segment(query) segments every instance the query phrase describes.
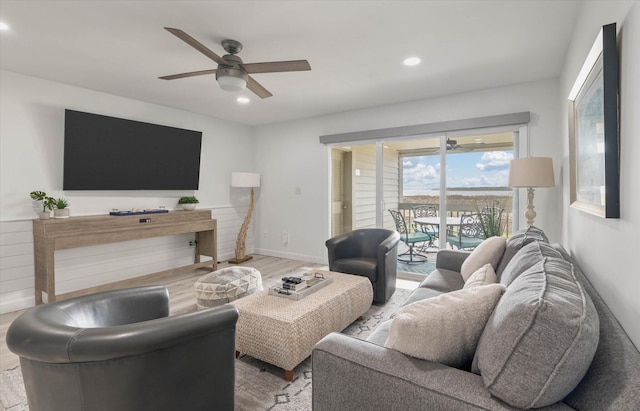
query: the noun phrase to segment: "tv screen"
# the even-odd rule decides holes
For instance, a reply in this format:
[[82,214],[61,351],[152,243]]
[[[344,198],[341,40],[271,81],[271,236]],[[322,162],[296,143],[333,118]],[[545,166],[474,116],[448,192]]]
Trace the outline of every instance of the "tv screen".
[[63,190],[198,190],[202,133],[195,131],[94,114],[66,109],[65,113]]

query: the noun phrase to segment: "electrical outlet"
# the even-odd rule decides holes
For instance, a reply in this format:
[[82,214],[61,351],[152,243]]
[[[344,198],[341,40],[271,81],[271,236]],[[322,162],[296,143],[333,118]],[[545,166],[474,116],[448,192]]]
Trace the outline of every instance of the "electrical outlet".
[[192,240],[189,241],[189,246],[192,247],[190,246],[195,246],[197,242]]
[[268,237],[268,232],[265,230],[263,233],[263,237],[266,237],[264,238]]
[[289,240],[289,238],[288,233],[284,232],[282,234],[282,241],[283,245],[287,245]]

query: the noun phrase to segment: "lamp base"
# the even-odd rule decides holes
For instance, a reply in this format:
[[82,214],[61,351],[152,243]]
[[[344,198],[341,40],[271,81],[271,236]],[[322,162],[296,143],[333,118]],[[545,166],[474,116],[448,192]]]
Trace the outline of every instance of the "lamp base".
[[240,259],[234,258],[229,260],[228,263],[231,264],[240,264],[242,263],[250,260],[253,259],[253,256],[245,256],[244,258]]

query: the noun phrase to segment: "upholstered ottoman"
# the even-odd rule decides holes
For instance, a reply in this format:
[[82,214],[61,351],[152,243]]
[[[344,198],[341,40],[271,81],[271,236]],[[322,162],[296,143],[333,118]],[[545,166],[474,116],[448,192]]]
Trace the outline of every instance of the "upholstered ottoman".
[[229,267],[212,272],[198,279],[194,286],[197,303],[197,309],[200,310],[224,304],[242,297],[253,294],[262,290],[262,281],[260,272],[254,268],[236,266],[238,267]]
[[371,283],[368,277],[326,271],[322,271],[326,277],[333,277],[333,282],[299,300],[285,298],[268,294],[267,290],[230,303],[238,308],[239,318],[236,327],[236,355],[245,354],[284,369],[285,380],[290,381],[294,379],[294,368],[310,355],[316,343],[332,332],[339,332],[361,317],[371,306],[373,298],[373,291]]

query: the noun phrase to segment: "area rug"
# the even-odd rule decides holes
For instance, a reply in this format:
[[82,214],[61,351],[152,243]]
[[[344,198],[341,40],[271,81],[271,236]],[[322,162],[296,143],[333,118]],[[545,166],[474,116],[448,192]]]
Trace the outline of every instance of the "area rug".
[[[293,381],[288,382],[283,379],[283,370],[243,354],[236,362],[235,409],[242,411],[265,410],[300,411],[311,410],[311,384],[312,380],[311,359],[308,358],[295,368],[295,375]],[[381,323],[393,317],[411,290],[398,288],[389,301],[384,305],[378,306],[373,304],[363,316],[363,320],[355,322],[341,332],[363,340]],[[12,369],[3,370],[0,379],[0,409],[10,411],[22,411],[28,409],[20,367],[18,366]]]

